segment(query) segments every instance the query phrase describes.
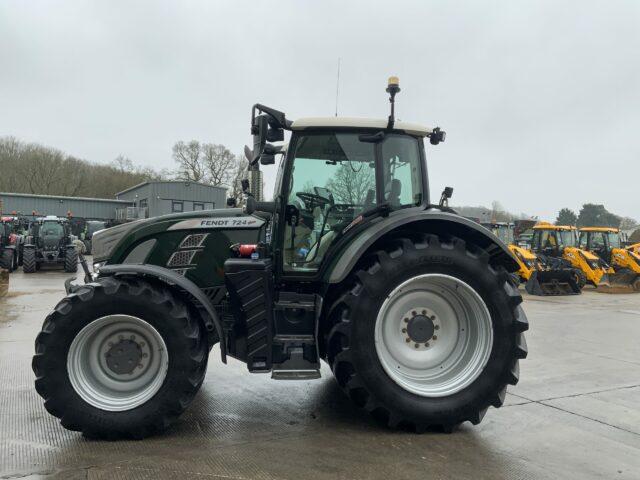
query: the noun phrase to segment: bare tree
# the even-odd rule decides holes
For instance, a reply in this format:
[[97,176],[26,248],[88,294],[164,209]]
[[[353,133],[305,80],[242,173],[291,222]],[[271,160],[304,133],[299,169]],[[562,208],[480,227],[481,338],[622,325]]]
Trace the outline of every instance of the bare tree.
[[248,161],[244,155],[236,155],[234,161],[234,166],[232,172],[232,179],[231,179],[228,191],[228,197],[236,200],[236,204],[240,206],[244,204],[243,191],[242,193],[241,181],[248,177]]
[[206,175],[208,182],[212,185],[229,187],[233,179],[237,161],[236,156],[223,145],[209,143],[201,145],[201,159],[206,171]]
[[375,179],[373,170],[365,164],[361,164],[358,170],[349,163],[347,164],[342,164],[338,169],[336,173],[326,184],[326,188],[330,190],[338,203],[357,205],[364,204],[368,191],[375,188]]
[[197,182],[202,182],[206,181],[206,166],[203,160],[201,143],[196,140],[192,140],[187,143],[180,141],[176,142],[173,147],[173,158],[178,164],[178,179],[185,180]]

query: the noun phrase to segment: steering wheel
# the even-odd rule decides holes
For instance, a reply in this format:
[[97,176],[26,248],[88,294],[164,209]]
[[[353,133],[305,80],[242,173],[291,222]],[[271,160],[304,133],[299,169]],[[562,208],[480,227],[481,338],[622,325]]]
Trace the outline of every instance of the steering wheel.
[[296,195],[299,198],[304,202],[305,206],[308,210],[312,210],[316,205],[322,207],[332,204],[331,200],[316,194],[305,192],[297,192]]

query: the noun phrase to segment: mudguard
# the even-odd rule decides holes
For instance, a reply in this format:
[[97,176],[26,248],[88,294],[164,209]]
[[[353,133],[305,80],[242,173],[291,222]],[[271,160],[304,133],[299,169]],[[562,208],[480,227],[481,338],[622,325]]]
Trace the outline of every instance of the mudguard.
[[[115,275],[123,275],[130,274],[155,278],[169,285],[176,285],[184,290],[195,298],[206,310],[211,320],[211,324],[215,329],[220,342],[221,356],[223,362],[226,363],[226,345],[221,322],[212,304],[208,298],[195,283],[181,275],[169,269],[155,265],[145,264],[117,264],[113,265],[106,265],[100,268],[99,275],[101,277]],[[204,324],[210,331],[210,325]]]
[[502,265],[510,272],[516,272],[519,268],[518,264],[506,245],[500,241],[498,237],[478,223],[455,214],[440,211],[435,209],[425,210],[414,208],[396,212],[374,223],[370,223],[336,255],[323,274],[323,278],[329,283],[338,283],[344,280],[364,253],[378,240],[395,230],[404,230],[408,229],[418,232],[442,234],[450,234],[468,241],[485,250],[490,255],[492,264]]

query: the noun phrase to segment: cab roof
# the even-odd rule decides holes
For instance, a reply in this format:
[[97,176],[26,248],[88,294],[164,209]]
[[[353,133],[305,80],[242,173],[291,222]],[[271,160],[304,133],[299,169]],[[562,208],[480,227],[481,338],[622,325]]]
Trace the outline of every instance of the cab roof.
[[555,225],[547,223],[541,223],[536,225],[532,228],[535,230],[542,230],[565,231],[571,231],[576,230],[576,227],[572,226],[560,225]]
[[615,233],[619,233],[620,229],[613,227],[584,227],[579,229],[581,230],[579,231],[590,232],[604,232]]
[[[318,128],[360,128],[383,129],[387,129],[388,119],[361,118],[355,117],[308,117],[294,120],[290,128],[295,131]],[[393,128],[394,131],[403,131],[408,134],[425,137],[432,133],[432,129],[418,124],[399,121],[395,121]]]

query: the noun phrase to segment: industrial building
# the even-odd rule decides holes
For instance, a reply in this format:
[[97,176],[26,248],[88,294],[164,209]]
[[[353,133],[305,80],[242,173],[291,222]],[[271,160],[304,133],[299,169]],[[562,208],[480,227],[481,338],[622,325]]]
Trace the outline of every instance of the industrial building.
[[172,213],[220,208],[226,205],[226,188],[219,187],[192,182],[176,181],[155,181],[142,183],[116,194],[116,199],[108,199],[27,194],[21,193],[0,193],[0,213],[5,214],[17,213],[23,215],[54,215],[62,217],[71,216],[78,218],[104,220],[129,220],[152,217]]
[[137,218],[153,217],[173,213],[178,213],[190,211],[207,210],[224,207],[226,203],[226,188],[188,181],[154,181],[152,182],[144,182],[116,194],[117,200],[128,202],[130,206],[129,211]]

